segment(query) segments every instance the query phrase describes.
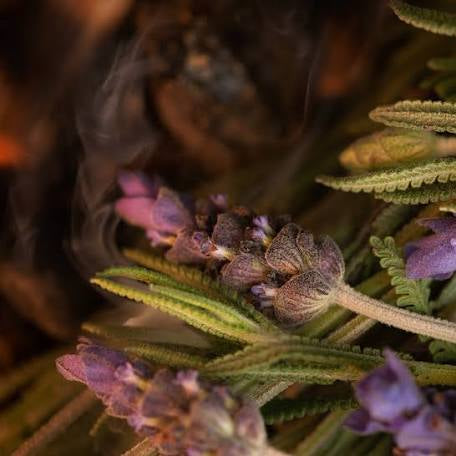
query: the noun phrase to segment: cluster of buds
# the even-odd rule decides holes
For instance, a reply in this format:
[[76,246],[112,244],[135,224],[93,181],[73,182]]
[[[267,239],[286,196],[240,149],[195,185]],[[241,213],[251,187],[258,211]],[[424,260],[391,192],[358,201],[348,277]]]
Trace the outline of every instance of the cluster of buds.
[[131,224],[143,228],[152,246],[166,249],[165,257],[169,260],[178,263],[205,265],[209,269],[215,269],[223,283],[241,292],[247,292],[255,303],[266,312],[272,311],[277,320],[287,326],[297,326],[325,311],[332,299],[333,284],[342,280],[344,273],[344,261],[338,246],[328,236],[316,240],[311,233],[290,222],[287,217],[258,216],[246,207],[229,207],[223,195],[212,196],[207,199],[194,201],[175,192],[156,180],[151,180],[139,173],[122,172],[118,180],[124,196],[116,202],[116,210],[119,216]]
[[161,369],[153,373],[148,365],[139,360],[130,360],[123,352],[106,347],[83,338],[77,348],[77,354],[65,355],[57,359],[57,368],[66,379],[85,383],[105,405],[107,415],[126,419],[138,434],[150,439],[151,445],[163,455],[216,456],[228,455],[233,456],[260,456],[266,454],[267,443],[264,423],[257,407],[253,402],[233,396],[226,387],[211,385],[199,379],[196,371],[181,371],[174,373],[167,369]]
[[397,454],[413,456],[422,455],[456,455],[456,390],[438,391],[434,389],[427,389],[423,391],[415,384],[413,376],[407,368],[393,352],[386,350],[386,364],[370,373],[356,385],[355,390],[357,398],[362,408],[350,414],[345,423],[348,428],[357,433],[365,435],[381,432],[386,432],[392,434],[398,447]]

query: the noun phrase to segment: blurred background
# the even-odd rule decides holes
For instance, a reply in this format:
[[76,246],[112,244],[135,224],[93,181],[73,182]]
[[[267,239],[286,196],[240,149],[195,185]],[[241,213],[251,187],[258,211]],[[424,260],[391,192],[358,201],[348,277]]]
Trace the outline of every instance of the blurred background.
[[260,212],[290,213],[308,228],[333,235],[343,246],[355,238],[380,204],[368,197],[330,192],[313,183],[316,174],[338,172],[338,153],[354,139],[377,128],[366,117],[372,107],[402,98],[433,97],[432,85],[419,83],[429,75],[424,63],[430,58],[451,53],[451,40],[410,28],[395,19],[384,1],[292,0],[277,1],[205,0],[0,0],[0,372],[62,341],[73,341],[83,318],[108,303],[91,289],[86,280],[96,271],[120,260],[117,247],[130,234],[119,225],[111,206],[117,194],[116,175],[120,168],[140,168],[161,176],[173,187],[198,194],[225,192],[236,202],[250,205]]

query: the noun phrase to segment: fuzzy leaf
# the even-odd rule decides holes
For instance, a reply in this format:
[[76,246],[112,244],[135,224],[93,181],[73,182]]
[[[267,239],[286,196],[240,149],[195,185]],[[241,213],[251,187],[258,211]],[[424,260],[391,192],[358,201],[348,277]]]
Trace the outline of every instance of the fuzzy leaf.
[[267,425],[288,421],[310,415],[322,414],[329,411],[340,410],[347,410],[356,408],[357,402],[353,397],[347,398],[338,398],[313,397],[309,398],[285,399],[276,399],[270,402],[266,405],[262,407],[261,412]]
[[354,192],[375,192],[379,193],[390,192],[404,191],[410,188],[415,189],[425,185],[433,184],[434,182],[443,183],[451,181],[456,181],[456,158],[443,158],[439,159],[427,160],[401,167],[368,173],[356,176],[340,177],[321,176],[316,179],[318,182],[335,189]]
[[161,364],[173,367],[180,367],[198,369],[202,368],[208,360],[205,357],[179,350],[180,347],[168,347],[164,345],[143,343],[128,343],[122,348],[128,353],[132,353],[142,358]]
[[381,106],[371,111],[370,115],[371,119],[389,126],[396,127],[408,128],[416,130],[429,130],[437,132],[445,132],[456,133],[456,104],[451,102],[431,101],[412,101],[407,100],[400,101],[393,105]]
[[279,328],[272,323],[269,319],[259,312],[239,294],[234,290],[211,278],[198,269],[183,265],[179,265],[167,261],[161,257],[155,256],[139,250],[127,249],[123,251],[127,258],[137,263],[166,275],[173,279],[182,286],[188,286],[192,289],[200,290],[210,297],[215,298],[234,305],[255,321],[262,327],[271,332],[280,332]]
[[191,325],[205,332],[216,335],[220,337],[249,343],[270,338],[273,336],[259,332],[252,331],[252,328],[233,324],[229,321],[224,321],[220,318],[220,314],[212,312],[204,307],[198,306],[157,293],[150,291],[145,291],[127,286],[101,277],[91,279],[91,282],[112,293],[152,307],[179,318]]
[[403,21],[415,27],[420,28],[433,33],[449,36],[456,36],[456,15],[431,9],[423,8],[411,5],[401,0],[391,0],[390,3],[391,7],[397,16]]
[[427,185],[416,189],[409,189],[405,191],[386,192],[380,193],[374,193],[374,197],[390,203],[399,204],[406,204],[410,205],[425,204],[451,200],[456,197],[456,182],[450,182],[448,183],[435,183],[431,185]]
[[406,278],[405,269],[405,263],[392,237],[387,237],[383,240],[373,235],[370,239],[374,254],[380,259],[380,264],[388,273],[391,278],[391,283],[395,288],[396,294],[399,296],[396,303],[400,307],[404,307],[419,313],[431,315],[431,307],[429,302],[430,288],[430,280],[414,280]]
[[428,348],[433,356],[434,360],[439,363],[456,363],[456,345],[448,342],[435,340],[430,343]]

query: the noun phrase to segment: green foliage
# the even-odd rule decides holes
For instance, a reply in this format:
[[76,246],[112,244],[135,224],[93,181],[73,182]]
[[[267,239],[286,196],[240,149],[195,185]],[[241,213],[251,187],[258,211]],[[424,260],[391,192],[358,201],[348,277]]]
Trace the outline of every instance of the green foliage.
[[352,397],[347,398],[307,397],[306,398],[286,399],[276,399],[263,406],[261,410],[264,419],[267,424],[273,424],[291,420],[305,416],[326,413],[335,410],[347,410],[356,408],[358,402]]
[[406,23],[433,33],[449,36],[456,36],[456,15],[435,10],[413,6],[401,0],[391,0],[390,3],[391,7],[397,16]]
[[370,239],[374,254],[380,259],[380,264],[388,273],[391,278],[391,283],[395,288],[395,293],[399,296],[396,302],[398,306],[407,308],[416,312],[424,314],[431,314],[431,308],[429,300],[430,290],[430,280],[414,280],[406,278],[405,269],[405,263],[398,248],[397,248],[393,237],[387,237],[383,240],[373,235]]
[[405,191],[386,192],[380,193],[374,193],[374,197],[389,203],[399,204],[406,205],[404,204],[412,205],[433,203],[447,201],[456,198],[456,182],[450,182],[448,183],[436,183],[415,189],[409,189]]
[[[125,249],[124,253],[126,257],[135,262],[150,269],[163,275],[159,282],[151,282],[151,276],[148,276],[149,283],[154,283],[158,285],[168,285],[180,289],[184,289],[189,286],[191,290],[199,290],[201,295],[212,297],[234,306],[245,314],[249,316],[261,326],[269,331],[279,331],[275,325],[267,318],[259,312],[238,293],[217,280],[213,280],[209,275],[196,268],[169,262],[162,258],[140,250],[130,249]],[[110,268],[110,275],[115,275],[119,277],[128,277],[129,273],[126,275],[116,273],[117,268]],[[179,285],[175,287],[169,280],[174,278],[174,283]],[[168,283],[164,283],[163,280],[168,280]]]
[[447,201],[456,197],[456,158],[447,157],[433,160],[425,160],[395,168],[372,172],[360,175],[343,177],[319,176],[316,181],[334,189],[356,193],[361,192],[373,193],[375,198],[397,204],[426,204],[432,202]]
[[370,116],[372,120],[394,127],[408,128],[416,130],[429,130],[437,132],[445,132],[456,133],[456,104],[450,102],[432,101],[417,101],[404,100],[388,106],[381,106],[371,111]]
[[374,192],[379,193],[401,191],[406,190],[410,188],[414,189],[437,182],[440,183],[445,183],[456,180],[456,159],[452,158],[444,158],[440,159],[425,160],[415,163],[387,170],[377,171],[355,176],[341,177],[319,176],[316,181],[335,189],[357,193],[360,192]]
[[182,347],[176,346],[170,346],[146,343],[127,343],[124,348],[127,353],[131,353],[144,359],[155,362],[155,363],[174,367],[199,369],[203,367],[208,360],[207,358],[198,355],[194,353],[187,353]]
[[436,362],[443,363],[456,363],[456,345],[448,342],[435,340],[430,343],[428,348],[433,356],[433,358]]
[[[144,290],[121,284],[102,277],[93,278],[91,282],[112,293],[146,305],[176,317],[202,331],[219,337],[246,343],[251,343],[256,341],[274,338],[277,334],[265,334],[255,321],[250,320],[248,325],[244,323],[245,316],[239,311],[238,323],[233,323],[233,307],[220,301],[212,301],[213,306],[204,299],[200,301],[192,299],[183,300],[169,296],[162,291]],[[224,311],[227,312],[224,318]]]

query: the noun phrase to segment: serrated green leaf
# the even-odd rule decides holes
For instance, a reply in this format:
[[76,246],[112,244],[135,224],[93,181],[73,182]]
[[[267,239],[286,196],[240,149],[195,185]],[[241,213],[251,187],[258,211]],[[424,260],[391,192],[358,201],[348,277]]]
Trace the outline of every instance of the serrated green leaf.
[[417,130],[429,130],[437,132],[445,132],[456,133],[456,104],[451,102],[431,101],[414,101],[404,100],[388,106],[381,106],[375,109],[369,114],[371,119],[389,126],[414,129]]
[[413,205],[434,203],[446,201],[456,198],[456,182],[450,182],[448,183],[435,183],[431,185],[427,185],[416,189],[409,189],[405,191],[401,191],[378,193],[374,193],[374,197],[389,203],[400,204]]
[[309,398],[285,399],[275,399],[262,407],[261,412],[266,424],[273,424],[291,420],[305,416],[325,413],[329,411],[340,410],[347,410],[356,408],[357,402],[353,397],[345,398],[336,398],[313,397]]
[[250,343],[267,339],[272,339],[274,335],[255,332],[248,328],[221,320],[219,314],[212,313],[211,311],[197,306],[150,291],[145,291],[137,289],[100,277],[91,280],[91,282],[112,293],[152,307],[156,309],[177,317],[191,325],[205,332],[224,338]]
[[429,315],[431,314],[431,306],[429,301],[430,289],[430,280],[414,280],[406,278],[405,269],[405,263],[397,246],[393,237],[387,237],[382,240],[378,237],[372,236],[370,242],[373,248],[373,252],[380,260],[380,264],[382,268],[386,269],[391,279],[391,283],[395,288],[396,294],[399,296],[396,302],[399,307],[405,307],[416,312]]
[[449,36],[456,36],[456,15],[431,9],[423,8],[412,5],[401,0],[391,0],[390,3],[391,7],[397,16],[403,21],[415,27],[420,28],[433,33]]
[[451,181],[456,181],[456,158],[442,158],[440,159],[424,160],[417,163],[386,170],[367,173],[362,175],[342,177],[321,176],[317,177],[316,181],[334,189],[355,192],[374,192],[378,193],[404,191],[410,188],[414,189],[426,185],[433,184],[434,182],[445,183]]
[[137,263],[166,275],[170,277],[180,284],[203,292],[209,297],[218,299],[224,302],[230,303],[240,310],[246,315],[250,317],[269,332],[281,333],[282,331],[260,312],[259,312],[238,293],[236,291],[213,279],[198,269],[183,265],[179,265],[169,262],[162,258],[140,250],[130,249],[125,249],[124,253],[127,258]]
[[432,355],[434,360],[439,363],[456,363],[456,345],[448,342],[435,340],[430,343],[428,347]]
[[175,347],[156,344],[144,343],[133,343],[131,342],[126,344],[123,348],[125,352],[134,354],[142,358],[161,364],[173,367],[181,367],[199,369],[203,367],[207,363],[208,358],[192,353],[185,352],[181,347],[173,346]]

